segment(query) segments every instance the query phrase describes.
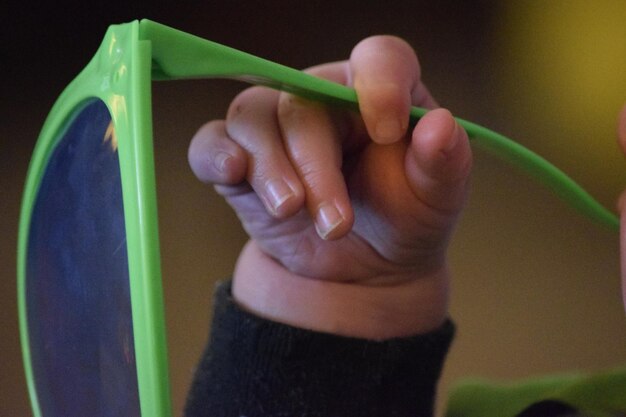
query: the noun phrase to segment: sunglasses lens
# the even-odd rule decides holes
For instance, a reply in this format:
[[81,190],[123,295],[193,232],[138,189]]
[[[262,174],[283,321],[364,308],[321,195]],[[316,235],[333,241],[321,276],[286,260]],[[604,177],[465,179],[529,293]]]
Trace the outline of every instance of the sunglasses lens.
[[116,136],[109,111],[102,101],[93,101],[77,110],[63,131],[44,171],[32,214],[29,236],[26,275],[26,304],[31,366],[39,406],[43,417],[56,416],[140,416],[133,336],[125,226]]

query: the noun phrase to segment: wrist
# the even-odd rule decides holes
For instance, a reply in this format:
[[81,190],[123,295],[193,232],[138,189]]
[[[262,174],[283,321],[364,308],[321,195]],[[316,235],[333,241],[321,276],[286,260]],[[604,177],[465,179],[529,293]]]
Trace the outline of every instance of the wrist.
[[448,288],[449,274],[446,267],[422,276],[388,285],[366,285],[357,283],[313,279],[293,273],[261,251],[254,241],[250,241],[243,250],[236,267],[233,283],[233,297],[241,307],[263,318],[311,330],[353,337],[380,340],[414,335],[431,331],[442,325],[447,317]]

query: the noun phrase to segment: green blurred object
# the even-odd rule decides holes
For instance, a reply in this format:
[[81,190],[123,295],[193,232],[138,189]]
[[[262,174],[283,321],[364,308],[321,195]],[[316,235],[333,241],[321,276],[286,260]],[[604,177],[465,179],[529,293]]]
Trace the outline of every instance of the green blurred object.
[[481,379],[468,379],[453,390],[449,398],[446,417],[514,417],[530,407],[543,401],[556,401],[574,408],[582,415],[590,417],[614,417],[626,415],[626,368],[622,368],[589,374],[580,373],[546,377],[507,384],[501,384]]

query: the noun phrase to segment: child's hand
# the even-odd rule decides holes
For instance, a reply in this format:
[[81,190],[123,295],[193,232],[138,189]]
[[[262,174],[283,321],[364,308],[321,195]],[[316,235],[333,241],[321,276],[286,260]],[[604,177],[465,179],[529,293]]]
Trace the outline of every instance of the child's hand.
[[465,199],[472,160],[467,137],[448,111],[441,109],[430,111],[411,132],[407,132],[409,106],[437,107],[420,78],[420,68],[414,52],[406,43],[394,37],[372,37],[356,45],[349,61],[318,66],[308,72],[356,88],[363,117],[262,88],[247,89],[233,101],[225,121],[213,121],[201,128],[191,143],[188,160],[199,179],[213,184],[235,210],[251,238],[238,263],[234,279],[234,296],[243,306],[270,318],[317,329],[367,337],[389,337],[433,329],[446,318],[448,273],[446,263],[447,244]]

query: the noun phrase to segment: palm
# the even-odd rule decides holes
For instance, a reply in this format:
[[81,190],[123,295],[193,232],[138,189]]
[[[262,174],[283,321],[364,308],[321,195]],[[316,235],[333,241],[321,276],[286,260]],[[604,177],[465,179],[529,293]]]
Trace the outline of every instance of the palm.
[[347,235],[337,240],[327,241],[319,237],[309,214],[304,210],[286,219],[277,219],[269,215],[258,197],[250,187],[238,186],[238,191],[228,186],[229,192],[224,192],[228,201],[237,212],[247,232],[266,253],[293,272],[312,277],[324,279],[360,280],[387,275],[391,276],[437,266],[432,263],[441,262],[448,234],[454,221],[455,213],[443,213],[431,208],[429,204],[416,197],[406,181],[404,166],[407,143],[400,143],[390,146],[368,145],[354,153],[344,156],[344,173],[355,214],[355,224]]

